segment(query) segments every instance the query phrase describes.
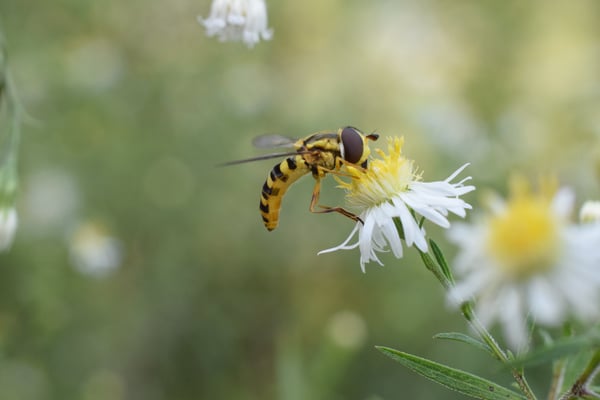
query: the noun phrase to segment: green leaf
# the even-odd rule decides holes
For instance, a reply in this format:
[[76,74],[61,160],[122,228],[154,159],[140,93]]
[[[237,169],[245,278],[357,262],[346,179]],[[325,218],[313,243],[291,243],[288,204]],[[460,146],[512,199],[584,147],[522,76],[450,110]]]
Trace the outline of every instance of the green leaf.
[[376,348],[386,355],[410,369],[425,377],[446,387],[468,396],[480,399],[489,400],[498,400],[525,399],[524,396],[490,381],[472,374],[456,369],[413,355],[395,350],[387,347],[377,346]]
[[456,341],[468,344],[485,351],[493,355],[495,355],[488,345],[481,341],[465,334],[456,332],[449,332],[447,333],[441,333],[434,335],[433,339],[443,339]]
[[440,248],[434,241],[430,239],[429,243],[430,243],[431,248],[435,258],[437,261],[443,273],[450,282],[454,285],[454,279],[452,275],[451,271]]
[[597,335],[582,336],[563,338],[549,344],[524,355],[508,363],[509,366],[530,366],[543,364],[571,355],[573,355],[583,350],[589,351],[590,349],[600,347],[600,337]]
[[392,218],[394,222],[400,237],[403,240],[405,240],[404,229],[400,220],[399,217]]
[[570,355],[564,358],[566,362],[563,384],[562,389],[563,392],[570,389],[574,382],[579,379],[581,375],[590,361],[593,356],[593,351],[590,351],[590,349],[585,349],[573,355]]

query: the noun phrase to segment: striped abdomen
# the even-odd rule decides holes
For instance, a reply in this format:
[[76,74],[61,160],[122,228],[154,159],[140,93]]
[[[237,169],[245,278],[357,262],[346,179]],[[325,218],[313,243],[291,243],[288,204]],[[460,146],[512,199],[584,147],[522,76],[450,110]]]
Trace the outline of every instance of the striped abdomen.
[[262,190],[260,202],[260,209],[265,227],[270,231],[276,228],[278,224],[281,201],[285,193],[291,184],[310,171],[302,156],[292,156],[284,160],[280,163],[274,166],[264,184]]

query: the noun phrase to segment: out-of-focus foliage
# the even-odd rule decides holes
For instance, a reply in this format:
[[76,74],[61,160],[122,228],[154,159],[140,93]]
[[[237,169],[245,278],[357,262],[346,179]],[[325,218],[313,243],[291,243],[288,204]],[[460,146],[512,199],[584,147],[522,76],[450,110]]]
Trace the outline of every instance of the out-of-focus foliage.
[[[464,330],[462,319],[445,309],[442,291],[411,251],[401,263],[384,256],[385,268],[369,265],[365,275],[360,272],[357,251],[316,256],[317,251],[341,242],[351,228],[351,222],[338,215],[311,215],[307,210],[313,185],[310,176],[294,186],[285,198],[280,227],[270,234],[263,228],[258,209],[259,191],[274,161],[217,169],[217,163],[256,155],[249,142],[257,134],[278,133],[294,136],[350,125],[385,135],[405,135],[407,157],[415,159],[427,180],[442,179],[466,161],[477,187],[503,187],[508,173],[516,169],[531,175],[553,172],[578,191],[579,200],[599,197],[600,145],[600,2],[589,0],[567,2],[527,1],[268,1],[273,39],[250,50],[238,43],[221,43],[206,37],[195,16],[208,14],[209,1],[172,1],[2,0],[0,18],[16,88],[27,111],[20,156],[19,230],[11,252],[0,256],[0,399],[142,399],[146,400],[220,398],[251,399],[422,399],[459,397],[406,372],[374,350],[374,345],[388,345],[488,376],[499,372],[483,354],[430,339],[436,332]],[[330,177],[323,188],[322,203],[332,205],[343,201]],[[427,229],[451,253],[440,231]],[[476,194],[467,199],[478,206]]]

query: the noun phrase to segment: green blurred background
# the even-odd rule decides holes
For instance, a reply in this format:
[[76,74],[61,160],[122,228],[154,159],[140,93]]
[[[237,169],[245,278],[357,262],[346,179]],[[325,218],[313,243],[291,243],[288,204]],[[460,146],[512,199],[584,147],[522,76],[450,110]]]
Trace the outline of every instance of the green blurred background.
[[[386,345],[478,373],[502,383],[511,382],[508,374],[475,349],[430,338],[439,331],[467,331],[459,315],[446,307],[442,290],[410,250],[401,262],[383,254],[384,268],[369,264],[365,275],[360,270],[357,250],[316,256],[317,251],[341,243],[353,224],[339,215],[314,215],[307,212],[313,181],[309,177],[296,184],[285,197],[280,227],[272,233],[264,230],[258,210],[259,191],[274,160],[219,169],[217,163],[261,154],[251,147],[251,137],[269,132],[301,137],[314,131],[351,125],[386,136],[405,135],[405,154],[416,161],[426,180],[442,180],[466,161],[478,189],[496,188],[503,192],[508,174],[518,170],[531,177],[551,172],[578,191],[578,201],[599,197],[597,176],[600,128],[600,2],[594,0],[556,1],[340,1],[267,1],[274,38],[250,50],[240,43],[221,43],[205,35],[195,16],[208,16],[210,1],[168,1],[0,0],[0,16],[15,84],[29,116],[24,125],[20,158],[19,230],[11,252],[0,255],[0,399],[162,400],[167,399],[398,399],[463,398],[407,371],[375,350],[373,345]],[[322,203],[333,205],[344,201],[330,177],[323,188]],[[549,371],[533,370],[532,386],[544,388]],[[428,227],[428,232],[452,256],[442,231]],[[478,193],[466,197],[477,209]]]

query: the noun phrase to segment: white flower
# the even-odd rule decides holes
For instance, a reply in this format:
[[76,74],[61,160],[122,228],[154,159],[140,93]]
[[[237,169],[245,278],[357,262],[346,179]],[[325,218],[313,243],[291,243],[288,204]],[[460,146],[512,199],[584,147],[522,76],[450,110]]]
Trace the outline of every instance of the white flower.
[[365,341],[367,337],[367,326],[363,317],[355,312],[348,310],[344,310],[338,312],[331,317],[328,324],[327,330],[332,341],[338,346],[348,350],[358,349]]
[[450,237],[460,248],[455,263],[458,281],[448,294],[450,301],[457,305],[466,300],[474,299],[477,314],[486,326],[495,321],[501,322],[507,342],[515,350],[525,350],[528,340],[527,317],[531,317],[535,323],[547,326],[560,326],[571,314],[583,321],[596,321],[600,314],[600,251],[600,224],[573,225],[566,220],[572,210],[574,197],[570,190],[546,190],[541,194],[532,194],[528,185],[521,180],[513,181],[510,198],[506,203],[498,198],[492,206],[492,215],[472,225],[457,225],[450,230]]
[[[403,253],[402,238],[408,247],[414,245],[423,252],[428,251],[424,228],[419,226],[419,215],[439,226],[447,228],[451,225],[447,218],[449,212],[464,217],[471,206],[458,197],[475,189],[474,186],[463,186],[464,181],[470,180],[470,176],[457,183],[450,183],[468,164],[464,165],[443,181],[429,182],[421,182],[420,175],[416,175],[412,160],[405,159],[401,153],[404,138],[394,138],[389,141],[388,154],[377,150],[382,159],[371,160],[367,169],[349,166],[347,170],[352,179],[348,183],[340,181],[342,186],[347,192],[346,196],[349,204],[360,210],[360,218],[364,223],[358,222],[346,240],[338,246],[320,252],[319,254],[345,249],[360,248],[360,262],[362,270],[367,262],[374,261],[382,265],[375,252],[386,251],[386,246],[390,247],[395,257],[401,258]],[[358,232],[358,240],[353,244],[348,244],[352,239]],[[398,222],[402,230],[399,234]]]
[[197,21],[205,27],[207,36],[216,36],[222,41],[242,41],[250,48],[261,40],[270,40],[272,36],[272,30],[268,29],[267,8],[264,0],[214,0],[211,7],[211,12],[209,17],[205,19],[199,16]]
[[107,276],[114,271],[121,265],[122,259],[122,245],[119,240],[111,236],[109,232],[100,224],[94,221],[87,221],[78,226],[74,231],[70,239],[69,248],[71,261],[76,269],[83,274],[98,278]]
[[15,208],[8,208],[0,209],[0,251],[4,251],[9,249],[13,242],[16,231],[18,224],[18,219],[17,214]]
[[595,222],[600,221],[600,201],[587,201],[581,206],[579,217],[581,222]]

